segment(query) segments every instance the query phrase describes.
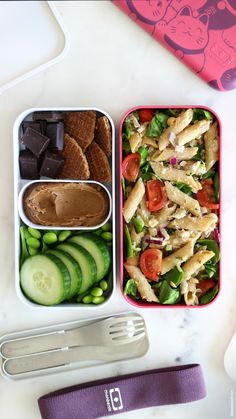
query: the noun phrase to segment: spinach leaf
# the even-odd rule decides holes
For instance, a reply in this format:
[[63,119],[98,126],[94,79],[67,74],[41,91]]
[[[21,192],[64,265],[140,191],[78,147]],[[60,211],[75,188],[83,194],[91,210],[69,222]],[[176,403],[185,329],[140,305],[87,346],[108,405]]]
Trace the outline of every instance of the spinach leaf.
[[193,108],[193,121],[204,119],[211,120],[213,120],[214,117],[212,113],[204,109],[195,108],[194,110]]
[[169,116],[174,117],[175,117],[175,118],[179,115],[181,111],[178,109],[169,109],[164,112]]
[[198,145],[198,150],[196,154],[192,157],[192,160],[197,161],[199,160],[204,161],[204,156],[205,150],[203,145]]
[[216,201],[219,202],[220,197],[219,182],[219,175],[216,171],[214,178],[213,183],[214,181],[214,187],[215,191]]
[[143,181],[147,181],[151,179],[154,173],[149,162],[146,163],[142,166],[140,171],[140,175]]
[[207,304],[213,300],[217,294],[218,292],[218,286],[216,285],[215,287],[210,290],[200,298],[200,304]]
[[217,279],[218,275],[218,267],[219,266],[215,265],[211,260],[204,265],[205,267],[206,272],[208,276],[208,278],[213,278]]
[[131,130],[130,128],[126,122],[124,122],[122,132],[122,139],[124,140],[126,140],[124,139],[129,140],[131,134]]
[[122,144],[123,152],[126,154],[130,154],[131,152],[131,150],[129,140],[125,139]]
[[170,286],[170,282],[174,283],[177,286],[179,286],[182,281],[184,277],[184,273],[181,267],[177,265],[177,266],[162,276],[161,275],[161,280],[166,281]]
[[178,188],[178,189],[190,196],[192,196],[193,195],[192,188],[188,185],[184,183],[178,182],[174,185]]
[[127,295],[131,297],[131,298],[138,299],[140,298],[139,295],[136,284],[135,283],[134,279],[130,279],[126,282],[124,290],[125,295]]
[[160,288],[159,297],[159,301],[163,304],[175,304],[179,301],[181,297],[180,292],[178,288],[173,288],[165,281],[163,281]]
[[201,176],[201,179],[204,179],[213,178],[215,174],[215,170],[214,169],[210,169],[210,170],[206,172],[206,173]]
[[142,166],[146,163],[148,155],[149,155],[149,152],[147,148],[145,147],[139,147],[138,152],[139,153],[141,157],[140,162],[140,166]]
[[122,189],[124,194],[125,194],[126,186],[125,179],[122,175],[122,181],[121,179],[122,185]]
[[124,243],[126,258],[133,257],[134,255],[133,249],[132,246],[132,242],[128,226],[125,223],[124,228]]
[[156,112],[154,116],[150,122],[147,128],[146,132],[146,136],[151,137],[156,137],[160,136],[160,135],[165,128],[166,128],[167,124],[168,115],[165,114],[160,112]]

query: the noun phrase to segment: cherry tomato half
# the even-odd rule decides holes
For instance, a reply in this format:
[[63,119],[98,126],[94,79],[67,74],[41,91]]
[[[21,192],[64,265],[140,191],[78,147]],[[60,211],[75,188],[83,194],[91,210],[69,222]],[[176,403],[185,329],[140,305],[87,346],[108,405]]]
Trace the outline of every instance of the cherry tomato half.
[[133,153],[126,156],[122,164],[122,169],[123,175],[126,180],[131,182],[135,182],[138,176],[140,165],[140,163],[141,157],[139,153]]
[[154,111],[150,109],[143,109],[138,112],[139,114],[139,119],[140,123],[150,122],[154,115]]
[[140,258],[140,267],[142,272],[145,276],[146,278],[154,281],[158,281],[160,275],[162,263],[162,252],[158,249],[152,248],[154,249],[148,249],[143,252]]
[[167,201],[167,196],[163,185],[161,181],[157,180],[149,180],[146,185],[147,197],[147,206],[150,212],[154,212],[159,210],[164,207]]
[[200,205],[209,209],[215,210],[219,209],[219,205],[216,201],[214,188],[213,185],[213,180],[211,179],[206,179],[201,182],[202,188],[202,189],[197,192],[197,198],[199,202]]
[[202,296],[216,285],[216,282],[214,280],[210,279],[204,279],[206,280],[202,280],[197,284],[197,288],[201,290],[198,294],[198,297],[200,297]]

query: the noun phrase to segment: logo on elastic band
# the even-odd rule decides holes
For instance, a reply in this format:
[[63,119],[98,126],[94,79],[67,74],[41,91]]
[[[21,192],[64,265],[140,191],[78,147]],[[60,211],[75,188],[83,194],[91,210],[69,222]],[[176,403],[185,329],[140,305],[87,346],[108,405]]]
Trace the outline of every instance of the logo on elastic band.
[[123,404],[120,390],[117,386],[117,388],[113,388],[108,390],[104,390],[105,397],[107,408],[109,412],[113,411],[122,410],[123,408]]

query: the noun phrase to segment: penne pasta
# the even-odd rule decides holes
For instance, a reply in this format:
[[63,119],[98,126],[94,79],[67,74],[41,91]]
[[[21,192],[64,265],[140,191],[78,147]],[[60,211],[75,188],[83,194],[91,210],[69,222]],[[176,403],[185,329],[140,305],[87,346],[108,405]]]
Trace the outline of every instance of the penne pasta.
[[165,184],[167,195],[169,200],[181,206],[192,213],[192,214],[200,217],[201,215],[201,211],[199,203],[197,200],[189,196],[181,191],[176,187],[174,186],[169,182],[165,182]]
[[148,137],[143,137],[142,141],[142,145],[149,145],[153,147],[154,148],[158,148],[158,146],[157,139]]
[[172,218],[172,214],[174,213],[176,209],[176,205],[173,205],[169,206],[169,202],[166,206],[155,214],[154,217],[156,221],[156,225],[158,225],[158,227],[162,227],[168,224],[170,219]]
[[141,145],[142,141],[142,139],[141,135],[137,132],[135,133],[133,133],[130,135],[129,142],[132,153],[135,153]]
[[207,250],[200,250],[191,257],[187,262],[182,265],[182,268],[184,272],[184,280],[187,280],[192,276],[207,262],[214,257],[215,253],[213,251]]
[[179,160],[189,160],[193,158],[196,154],[198,150],[198,147],[187,147],[182,151],[175,151],[174,149],[168,148],[167,148],[160,153],[159,151],[156,151],[150,158],[151,161],[156,161],[156,162],[169,160],[174,157],[176,157],[178,161]]
[[168,225],[169,228],[176,229],[181,229],[193,231],[204,232],[215,227],[218,221],[218,218],[216,214],[212,213],[211,213],[201,217],[195,217],[187,216],[181,219],[176,219],[171,221]]
[[185,144],[197,138],[208,130],[210,126],[210,121],[206,120],[200,120],[194,124],[189,126],[177,135],[177,144],[180,146]]
[[143,182],[141,178],[139,178],[129,195],[127,199],[124,204],[123,210],[123,214],[126,222],[130,222],[130,221],[133,216],[145,193],[145,188]]
[[159,141],[159,148],[161,151],[165,149],[168,145],[171,134],[172,132],[174,136],[180,133],[184,128],[188,126],[192,120],[193,116],[193,112],[192,109],[188,109],[187,111],[183,112],[176,118],[175,117],[175,121],[172,120],[172,125],[167,128],[160,136]]
[[191,277],[188,281],[184,281],[184,282],[186,285],[186,291],[182,294],[184,294],[184,298],[186,305],[194,305],[198,304],[197,289],[197,285],[199,281],[195,278],[193,278]]
[[172,248],[173,249],[177,249],[184,245],[185,244],[191,239],[193,239],[195,242],[200,237],[200,233],[193,233],[189,231],[185,230],[176,230],[170,237],[168,241],[168,243]]
[[207,171],[212,168],[214,164],[218,161],[218,130],[217,125],[215,122],[205,134],[204,136],[205,150],[205,157],[206,169]]
[[170,166],[163,166],[163,164],[159,162],[152,162],[151,160],[150,164],[154,172],[158,178],[165,180],[184,183],[190,186],[194,189],[197,190],[201,189],[201,186],[198,181],[197,183],[192,176],[187,174],[184,170],[176,169]]
[[144,299],[149,302],[158,302],[158,299],[145,276],[144,276],[139,268],[135,266],[131,265],[128,265],[126,262],[125,267],[125,268],[130,277],[134,279],[136,285],[142,299]]
[[166,257],[162,260],[162,266],[161,273],[162,275],[169,271],[177,265],[181,264],[186,261],[193,255],[193,251],[195,240],[190,240],[182,247],[170,255]]

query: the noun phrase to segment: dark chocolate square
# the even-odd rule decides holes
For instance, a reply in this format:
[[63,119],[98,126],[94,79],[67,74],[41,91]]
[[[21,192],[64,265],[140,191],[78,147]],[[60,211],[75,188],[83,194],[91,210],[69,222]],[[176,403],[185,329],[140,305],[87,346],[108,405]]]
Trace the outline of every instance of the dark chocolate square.
[[64,115],[62,111],[37,111],[33,113],[33,120],[36,121],[41,120],[45,120],[48,122],[56,122],[61,121],[64,119]]
[[22,138],[22,143],[34,154],[38,157],[40,156],[47,147],[50,141],[50,139],[37,131],[29,127],[28,127],[25,132]]
[[38,164],[38,162],[36,156],[28,150],[21,150],[19,156],[19,161],[21,177],[24,179],[39,179]]
[[61,155],[48,150],[45,154],[45,156],[40,170],[40,174],[41,176],[45,176],[51,178],[56,178],[61,170],[62,170],[64,162],[64,158]]
[[40,122],[32,121],[23,121],[22,124],[23,133],[25,132],[28,127],[29,127],[41,133],[42,133],[41,128],[41,124]]
[[50,138],[50,142],[48,146],[48,148],[52,149],[51,148],[59,150],[63,150],[64,144],[64,125],[62,122],[59,122],[55,123],[48,123],[46,129],[46,133],[45,133],[48,138]]

